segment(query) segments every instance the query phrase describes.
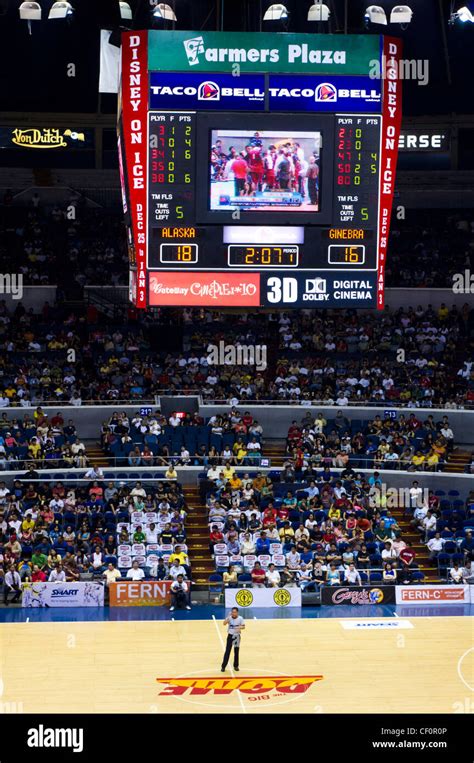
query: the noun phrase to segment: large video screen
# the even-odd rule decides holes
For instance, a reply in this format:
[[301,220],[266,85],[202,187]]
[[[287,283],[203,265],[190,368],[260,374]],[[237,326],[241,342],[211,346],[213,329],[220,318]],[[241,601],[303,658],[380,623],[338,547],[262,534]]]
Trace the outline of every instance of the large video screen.
[[286,211],[318,213],[321,205],[320,187],[321,131],[259,131],[228,129],[212,129],[211,134],[210,157],[210,211],[232,211],[238,209],[275,212]]

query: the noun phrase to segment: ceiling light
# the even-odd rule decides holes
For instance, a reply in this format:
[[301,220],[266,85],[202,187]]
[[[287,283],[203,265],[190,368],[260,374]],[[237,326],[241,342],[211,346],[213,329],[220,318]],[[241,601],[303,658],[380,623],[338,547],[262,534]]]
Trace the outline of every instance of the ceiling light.
[[366,9],[365,16],[365,20],[370,23],[375,24],[387,25],[387,18],[384,10],[381,6],[371,5]]
[[325,4],[319,3],[315,3],[309,8],[308,12],[307,21],[319,22],[323,21],[324,22],[328,21],[330,16],[330,12],[329,7]]
[[264,21],[277,21],[288,18],[288,12],[286,7],[282,4],[272,4],[266,11],[263,18]]
[[58,2],[54,2],[49,12],[48,19],[63,19],[68,17],[73,14],[74,10],[70,2],[66,2],[65,0],[59,0]]

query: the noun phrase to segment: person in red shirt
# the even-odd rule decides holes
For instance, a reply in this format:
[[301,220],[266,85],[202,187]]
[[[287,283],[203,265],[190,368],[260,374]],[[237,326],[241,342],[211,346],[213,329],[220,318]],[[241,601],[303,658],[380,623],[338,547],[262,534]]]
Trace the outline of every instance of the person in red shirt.
[[224,538],[223,533],[219,530],[217,525],[213,525],[211,530],[210,537],[210,549],[212,554],[213,548],[215,544],[222,543],[224,542]]
[[410,541],[406,541],[406,547],[400,551],[399,557],[402,567],[401,575],[401,579],[403,583],[409,583],[411,580],[411,570],[415,566],[414,561],[416,557],[416,553],[412,547]]
[[273,505],[274,504],[269,504],[267,508],[263,511],[263,527],[266,527],[277,522],[278,514]]
[[234,174],[235,192],[235,196],[238,196],[242,195],[245,189],[245,184],[249,168],[245,159],[239,155],[231,162],[228,169]]
[[278,521],[282,523],[289,519],[289,510],[287,506],[283,505],[278,509],[277,515],[278,513]]
[[264,587],[265,583],[266,576],[265,571],[261,566],[260,562],[256,561],[254,567],[251,572],[252,582],[253,587]]
[[31,578],[32,582],[44,582],[47,580],[46,575],[37,565],[34,565]]
[[264,167],[262,155],[262,150],[261,146],[246,146],[247,156],[247,161],[252,183],[252,190],[257,191],[262,191],[262,183],[264,172]]

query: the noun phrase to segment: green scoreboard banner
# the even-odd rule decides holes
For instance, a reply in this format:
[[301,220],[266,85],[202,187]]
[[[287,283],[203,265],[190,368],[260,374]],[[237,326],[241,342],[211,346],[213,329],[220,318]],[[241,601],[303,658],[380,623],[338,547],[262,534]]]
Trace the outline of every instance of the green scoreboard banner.
[[333,35],[274,33],[239,33],[238,37],[234,33],[220,32],[151,31],[148,34],[148,70],[155,71],[234,72],[267,72],[368,75],[380,61],[382,50],[382,38],[375,35]]

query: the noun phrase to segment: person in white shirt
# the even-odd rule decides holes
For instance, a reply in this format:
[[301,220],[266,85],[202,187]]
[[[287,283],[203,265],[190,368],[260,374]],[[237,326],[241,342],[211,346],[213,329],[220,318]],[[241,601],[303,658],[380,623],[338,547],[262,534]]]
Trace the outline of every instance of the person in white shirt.
[[351,563],[348,569],[345,570],[344,577],[345,582],[351,585],[356,585],[360,586],[362,583],[360,575],[354,564],[355,563]]
[[13,593],[12,602],[15,603],[20,599],[22,590],[21,585],[21,579],[19,574],[13,566],[7,571],[4,580],[4,604],[8,607],[8,597],[10,593]]
[[437,519],[435,514],[429,509],[424,519],[422,520],[421,525],[425,532],[425,542],[428,541],[428,537],[430,532],[436,530],[437,523]]
[[84,476],[86,479],[97,480],[102,480],[104,477],[102,469],[98,466],[92,465],[86,472]]
[[177,580],[178,576],[183,576],[183,579],[186,575],[186,571],[184,567],[180,563],[178,559],[175,559],[171,566],[170,566],[168,575],[168,579]]
[[292,547],[291,551],[286,554],[286,559],[287,565],[290,570],[295,570],[299,569],[301,559],[300,554],[296,551],[296,547]]
[[149,525],[150,526],[145,528],[146,542],[149,544],[154,544],[158,543],[159,531],[154,522]]
[[409,490],[410,500],[410,504],[411,508],[415,508],[419,507],[423,493],[423,489],[419,485],[418,481],[414,481],[411,488]]
[[177,416],[175,410],[171,415],[169,420],[169,424],[174,427],[177,427],[181,425],[181,419]]
[[140,581],[144,579],[145,575],[144,571],[139,567],[138,561],[134,561],[131,568],[128,571],[126,577],[134,581]]
[[240,548],[242,555],[255,554],[256,548],[255,543],[251,537],[249,533],[245,533],[244,538],[241,542]]
[[281,577],[280,579],[280,574],[272,562],[268,567],[266,574],[267,587],[278,587],[280,583]]
[[437,532],[434,538],[432,538],[428,541],[427,546],[430,552],[430,559],[436,559],[439,554],[443,549],[444,544],[444,540],[439,532]]
[[49,582],[66,582],[66,575],[60,564],[56,568],[52,569],[48,579]]
[[219,478],[220,473],[221,469],[215,466],[214,466],[209,468],[206,475],[208,480],[215,480]]
[[454,563],[453,567],[450,569],[448,577],[448,582],[456,584],[461,584],[464,582],[463,573],[463,569],[459,568],[459,563]]
[[130,493],[130,496],[134,498],[139,497],[146,498],[146,492],[144,488],[143,489],[142,484],[141,482],[137,482],[135,486]]

